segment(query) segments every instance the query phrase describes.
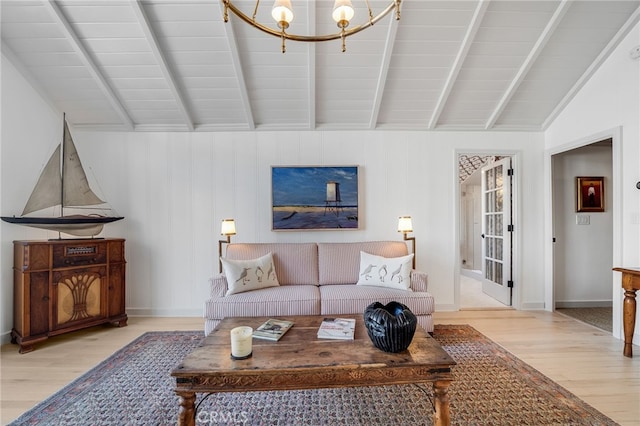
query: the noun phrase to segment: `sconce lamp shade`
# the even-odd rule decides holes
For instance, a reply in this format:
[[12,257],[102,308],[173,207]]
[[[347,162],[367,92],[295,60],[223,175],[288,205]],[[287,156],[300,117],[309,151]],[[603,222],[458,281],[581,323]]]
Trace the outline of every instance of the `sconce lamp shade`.
[[219,271],[222,272],[222,260],[221,262],[222,254],[222,244],[231,244],[231,235],[236,235],[235,223],[234,219],[223,219],[221,225],[221,235],[226,236],[226,240],[219,240],[218,243],[219,265]]
[[412,260],[412,268],[415,269],[416,267],[416,242],[415,237],[408,237],[406,233],[413,232],[411,216],[403,216],[399,217],[398,226],[398,232],[403,232],[403,239],[406,241],[411,241],[414,256]]
[[411,216],[401,216],[403,217],[399,217],[398,226],[398,232],[402,232],[405,233],[409,232],[413,232],[412,225],[412,221]]
[[223,219],[221,225],[221,235],[236,235],[236,230],[235,223],[234,219]]

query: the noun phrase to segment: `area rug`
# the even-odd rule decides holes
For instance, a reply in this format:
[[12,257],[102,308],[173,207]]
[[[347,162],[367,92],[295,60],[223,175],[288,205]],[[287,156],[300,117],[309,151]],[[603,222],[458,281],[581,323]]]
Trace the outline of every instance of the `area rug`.
[[559,308],[555,310],[557,312],[599,328],[610,333],[612,332],[612,307],[593,307],[589,308]]
[[[202,340],[202,332],[150,332],[143,335],[55,394],[18,418],[12,425],[175,425],[177,420],[178,399],[173,392],[174,382],[169,372]],[[436,325],[434,336],[458,363],[454,370],[455,381],[450,387],[452,425],[612,425],[616,423],[467,325]],[[281,391],[214,394],[206,398],[199,397],[198,425],[309,425],[432,425],[433,398],[431,386],[400,385],[392,386],[294,391]]]

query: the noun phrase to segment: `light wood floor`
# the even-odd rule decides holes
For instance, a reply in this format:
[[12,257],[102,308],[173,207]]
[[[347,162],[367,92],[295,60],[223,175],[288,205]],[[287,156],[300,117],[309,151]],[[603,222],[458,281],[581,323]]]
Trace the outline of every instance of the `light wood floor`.
[[[434,320],[440,324],[469,324],[506,349],[622,425],[640,425],[640,347],[633,347],[637,357],[630,359],[622,356],[622,342],[596,328],[558,314],[539,312],[505,310],[483,311],[437,312]],[[190,330],[203,328],[203,318],[129,318],[129,326],[122,328],[103,326],[53,338],[36,346],[36,350],[20,356],[15,345],[2,345],[0,355],[1,424],[6,424],[34,405],[52,394],[146,331],[161,330]]]

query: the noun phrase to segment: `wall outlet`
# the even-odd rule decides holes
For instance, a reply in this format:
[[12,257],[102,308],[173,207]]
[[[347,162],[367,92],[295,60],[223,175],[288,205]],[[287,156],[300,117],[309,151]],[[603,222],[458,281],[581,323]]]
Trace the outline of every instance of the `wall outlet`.
[[576,218],[576,224],[579,225],[590,225],[590,216],[588,215],[577,215]]

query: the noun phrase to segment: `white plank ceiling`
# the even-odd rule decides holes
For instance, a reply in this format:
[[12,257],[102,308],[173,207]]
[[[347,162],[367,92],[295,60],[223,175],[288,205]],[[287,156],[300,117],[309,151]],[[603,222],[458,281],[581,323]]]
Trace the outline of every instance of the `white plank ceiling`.
[[[76,127],[99,130],[192,131],[339,129],[473,130],[544,130],[640,18],[640,1],[584,0],[402,1],[400,21],[390,15],[373,26],[347,39],[347,52],[342,54],[340,40],[321,43],[287,42],[286,54],[280,53],[281,40],[261,32],[232,16],[225,25],[220,0],[62,0],[58,1],[4,0],[0,1],[2,52],[58,112],[66,112],[68,121]],[[330,16],[333,0],[292,0],[295,17],[288,32],[299,34],[329,33],[337,30]],[[275,27],[270,15],[272,0],[261,0],[257,20]],[[352,25],[368,19],[364,0],[352,0],[357,12]],[[248,16],[252,14],[255,1],[234,1]],[[368,0],[375,15],[391,1]]]

